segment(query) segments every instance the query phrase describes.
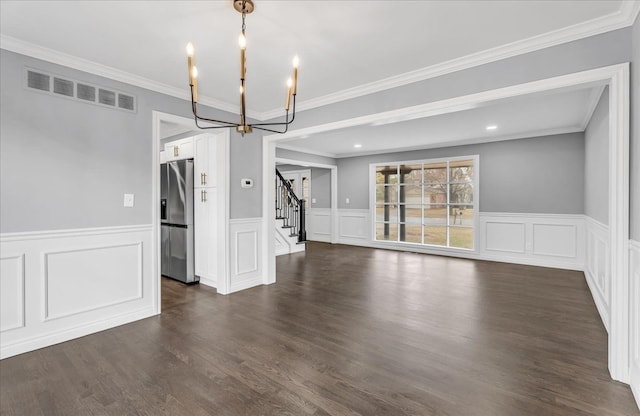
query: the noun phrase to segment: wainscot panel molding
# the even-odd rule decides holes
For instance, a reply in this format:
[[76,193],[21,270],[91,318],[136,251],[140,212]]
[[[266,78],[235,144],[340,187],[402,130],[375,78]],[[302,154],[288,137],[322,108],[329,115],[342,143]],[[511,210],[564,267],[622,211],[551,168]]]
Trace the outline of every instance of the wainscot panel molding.
[[339,209],[338,214],[339,238],[338,243],[344,244],[450,256],[457,257],[549,267],[583,271],[585,258],[585,228],[583,215],[503,213],[480,213],[478,222],[479,244],[476,251],[451,249],[451,248],[401,243],[373,241],[372,226],[369,210],[357,209]]
[[307,236],[307,240],[325,242],[331,242],[331,229],[332,221],[330,208],[312,208],[308,210]]
[[609,242],[609,227],[601,223],[590,217],[585,216],[586,232],[586,250],[585,277],[598,311],[605,327],[609,332],[610,324],[611,281],[610,249]]
[[585,257],[584,242],[584,215],[565,214],[501,213],[481,212],[479,220],[479,253],[481,259],[488,260],[583,271]]
[[229,293],[235,292],[259,285],[263,284],[262,251],[261,243],[263,222],[262,218],[248,218],[244,219],[230,219],[230,289]]
[[640,241],[629,240],[629,250],[630,268],[631,288],[630,309],[631,315],[630,326],[631,330],[630,335],[630,386],[637,402],[640,408]]
[[368,246],[372,246],[372,238],[370,228],[370,213],[368,209],[338,209],[338,243],[343,244],[359,245]]
[[129,226],[19,233],[8,233],[0,235],[0,272],[1,319],[0,324],[0,358],[5,358],[51,345],[151,316],[158,313],[158,306],[154,303],[158,280],[152,276],[152,247],[153,229],[152,225]]

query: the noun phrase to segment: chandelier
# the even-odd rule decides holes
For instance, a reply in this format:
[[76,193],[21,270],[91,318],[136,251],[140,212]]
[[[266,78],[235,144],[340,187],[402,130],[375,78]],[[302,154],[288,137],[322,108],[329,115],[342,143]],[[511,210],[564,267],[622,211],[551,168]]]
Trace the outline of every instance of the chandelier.
[[[203,117],[198,114],[198,89],[197,84],[198,70],[194,62],[194,46],[190,41],[186,48],[187,54],[192,110],[195,120],[196,126],[201,129],[210,129],[235,127],[237,132],[243,136],[247,133],[251,133],[254,129],[283,134],[287,131],[288,127],[295,119],[295,112],[297,88],[297,81],[299,60],[296,55],[293,59],[293,74],[287,81],[287,89],[285,105],[285,121],[266,123],[247,123],[246,112],[246,89],[245,85],[246,75],[246,47],[247,43],[245,34],[246,26],[245,21],[246,15],[252,13],[255,7],[252,0],[235,0],[233,4],[235,10],[242,14],[242,30],[239,36],[240,58],[240,119],[239,123],[213,119]],[[217,125],[199,125],[200,121],[210,123],[214,123]],[[293,108],[290,116],[290,107]]]

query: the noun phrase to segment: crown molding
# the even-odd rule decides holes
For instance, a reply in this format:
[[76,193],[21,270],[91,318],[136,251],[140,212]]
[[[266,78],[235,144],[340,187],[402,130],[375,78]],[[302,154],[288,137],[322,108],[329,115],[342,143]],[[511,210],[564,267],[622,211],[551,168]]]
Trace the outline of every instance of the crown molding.
[[[6,50],[67,67],[107,78],[113,80],[185,100],[189,102],[190,96],[186,89],[182,89],[155,81],[124,71],[65,53],[2,34],[0,34],[0,49]],[[238,114],[238,106],[205,96],[201,96],[198,103],[235,114]]]
[[[465,56],[419,69],[315,98],[299,102],[296,111],[303,111],[328,105],[395,88],[436,77],[505,59],[589,37],[630,26],[634,23],[640,11],[640,0],[623,1],[619,10],[613,13],[560,29]],[[278,116],[277,110],[259,113],[257,118],[270,119]]]
[[[299,102],[296,111],[304,111],[364,96],[497,61],[630,26],[634,23],[640,11],[640,0],[622,1],[619,11],[567,27],[444,62],[322,96]],[[5,35],[0,33],[0,48],[129,84],[185,100],[191,100],[186,90],[165,84],[121,70]],[[239,114],[237,105],[202,95],[198,103],[234,114]],[[248,117],[261,121],[271,120],[282,115],[281,108],[262,112],[248,109],[247,113]]]
[[[336,158],[336,154],[329,152],[325,152],[313,150],[305,149],[305,148],[293,145],[276,143],[276,148],[293,151],[301,153],[309,154],[326,157],[332,158]],[[294,143],[297,141],[291,141]]]

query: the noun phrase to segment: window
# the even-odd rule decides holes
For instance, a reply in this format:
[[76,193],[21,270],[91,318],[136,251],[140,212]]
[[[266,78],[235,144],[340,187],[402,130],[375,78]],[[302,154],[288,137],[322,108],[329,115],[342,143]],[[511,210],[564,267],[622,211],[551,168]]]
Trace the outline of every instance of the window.
[[373,165],[375,172],[375,241],[389,241],[467,249],[474,249],[474,226],[477,213],[477,202],[474,197],[477,189],[477,177],[475,169],[477,157],[465,157],[446,160],[429,160],[413,162],[403,162]]

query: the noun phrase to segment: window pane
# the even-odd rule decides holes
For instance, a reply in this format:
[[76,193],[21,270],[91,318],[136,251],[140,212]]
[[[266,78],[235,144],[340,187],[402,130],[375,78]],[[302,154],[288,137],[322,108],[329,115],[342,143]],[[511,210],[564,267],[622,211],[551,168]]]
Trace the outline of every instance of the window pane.
[[446,231],[447,227],[442,227],[424,226],[424,244],[430,244],[446,246]]
[[464,204],[473,203],[473,183],[462,183],[460,184],[453,184],[449,185],[450,191],[450,203],[455,204]]
[[[422,243],[422,229],[421,225],[406,225],[400,224],[400,241],[415,243]],[[404,237],[403,234],[403,225],[404,227]]]
[[449,219],[449,225],[468,226],[474,226],[474,213],[473,206],[469,205],[454,205],[449,207],[450,214]]
[[447,202],[446,191],[446,185],[444,184],[439,185],[435,184],[429,185],[425,184],[424,189],[424,204],[443,204]]
[[427,164],[424,165],[424,183],[439,183],[446,182],[446,161],[441,163]]
[[474,232],[473,228],[459,227],[449,227],[450,239],[450,246],[453,247],[473,249]]
[[400,213],[400,222],[403,222],[418,225],[422,224],[422,205],[399,205]]
[[421,163],[416,165],[400,165],[400,175],[401,183],[418,185],[422,183],[422,167]]
[[397,168],[398,168],[397,164],[392,166],[378,166],[376,169],[376,184],[383,184],[387,183],[392,184],[396,184],[398,181]]
[[421,185],[400,185],[400,203],[413,204],[421,204],[422,198],[422,189]]
[[472,182],[474,173],[473,160],[465,160],[463,161],[454,161],[450,162],[450,182]]
[[376,223],[376,240],[381,240],[398,241],[398,225],[394,224],[386,223],[387,224],[380,223]]
[[398,209],[397,205],[376,205],[376,221],[379,222],[386,221],[397,222],[398,214]]
[[446,225],[447,214],[445,205],[432,205],[424,207],[424,225]]
[[398,185],[376,185],[376,204],[389,203],[398,203]]

